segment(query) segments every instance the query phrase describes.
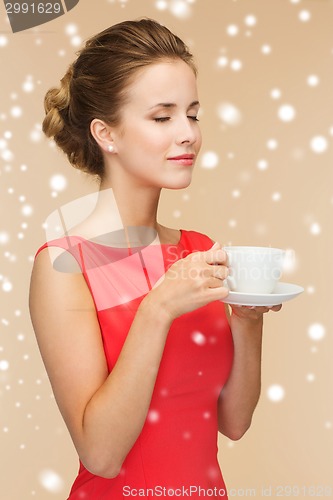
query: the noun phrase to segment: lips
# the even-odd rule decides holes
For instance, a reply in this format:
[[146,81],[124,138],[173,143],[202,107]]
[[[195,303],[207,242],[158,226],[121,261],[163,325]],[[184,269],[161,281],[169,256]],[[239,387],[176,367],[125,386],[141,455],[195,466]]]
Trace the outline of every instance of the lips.
[[183,166],[193,166],[194,162],[195,156],[194,154],[184,154],[177,156],[168,158],[168,160],[176,164]]
[[192,160],[196,157],[195,156],[194,154],[183,154],[175,157],[171,157],[167,159],[171,160]]

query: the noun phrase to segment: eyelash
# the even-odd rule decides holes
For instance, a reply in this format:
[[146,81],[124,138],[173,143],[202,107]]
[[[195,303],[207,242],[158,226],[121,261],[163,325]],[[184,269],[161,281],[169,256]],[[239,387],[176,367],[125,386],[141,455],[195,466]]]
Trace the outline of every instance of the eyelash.
[[[170,117],[161,117],[157,118],[154,118],[154,121],[160,123],[166,122],[166,121],[170,120]],[[199,118],[198,120],[197,116],[188,116],[188,118],[196,122],[199,122]]]

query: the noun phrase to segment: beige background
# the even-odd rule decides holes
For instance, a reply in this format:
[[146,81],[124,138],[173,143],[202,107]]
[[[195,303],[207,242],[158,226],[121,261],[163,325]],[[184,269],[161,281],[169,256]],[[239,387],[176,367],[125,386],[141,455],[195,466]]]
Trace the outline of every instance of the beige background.
[[[241,441],[234,443],[221,436],[219,455],[223,473],[231,495],[262,498],[261,488],[271,486],[270,496],[325,496],[320,487],[331,487],[325,497],[333,498],[332,311],[332,222],[333,200],[332,174],[333,148],[333,2],[329,0],[160,0],[94,1],[82,0],[71,12],[45,25],[12,35],[2,3],[0,9],[1,102],[0,107],[0,182],[1,204],[0,241],[0,495],[4,500],[41,499],[65,499],[77,469],[76,454],[51,394],[51,390],[36,344],[27,309],[28,286],[34,252],[46,239],[42,225],[49,214],[58,207],[97,188],[93,181],[70,167],[63,156],[44,139],[40,131],[43,114],[43,97],[49,86],[56,85],[84,39],[118,21],[145,16],[156,18],[180,35],[193,48],[198,64],[204,142],[191,187],[184,191],[163,193],[159,221],[173,227],[199,230],[224,243],[280,246],[296,256],[282,280],[303,285],[305,293],[295,300],[285,304],[281,312],[267,316],[263,355],[262,396],[250,430]],[[278,111],[287,104],[295,113],[292,121],[282,121]],[[284,391],[284,398],[273,402],[268,392],[277,383]],[[68,184],[64,190],[53,179],[55,174]],[[221,105],[235,106],[221,114]]]

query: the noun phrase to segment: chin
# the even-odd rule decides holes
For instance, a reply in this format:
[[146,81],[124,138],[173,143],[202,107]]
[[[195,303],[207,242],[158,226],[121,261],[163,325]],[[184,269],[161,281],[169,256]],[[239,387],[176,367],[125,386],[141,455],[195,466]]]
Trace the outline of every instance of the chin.
[[172,185],[168,185],[164,186],[164,189],[177,190],[179,190],[187,188],[191,183],[191,181],[190,181],[186,183],[175,183]]
[[166,182],[164,186],[162,186],[166,189],[174,189],[172,190],[184,189],[188,187],[191,184],[192,178],[191,174],[190,176],[186,176],[186,178],[175,180],[177,179],[172,179],[174,180],[170,182]]

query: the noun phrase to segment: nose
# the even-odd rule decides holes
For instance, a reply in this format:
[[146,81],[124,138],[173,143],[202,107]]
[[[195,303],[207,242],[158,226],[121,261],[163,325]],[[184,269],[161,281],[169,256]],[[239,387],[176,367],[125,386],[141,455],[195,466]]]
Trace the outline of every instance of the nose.
[[201,133],[197,122],[187,117],[185,119],[181,120],[178,131],[176,143],[180,145],[185,144],[193,144],[197,142],[200,142],[201,138]]

